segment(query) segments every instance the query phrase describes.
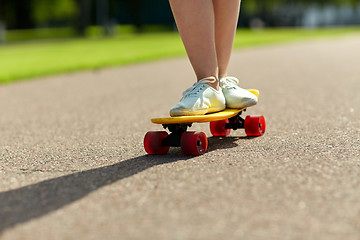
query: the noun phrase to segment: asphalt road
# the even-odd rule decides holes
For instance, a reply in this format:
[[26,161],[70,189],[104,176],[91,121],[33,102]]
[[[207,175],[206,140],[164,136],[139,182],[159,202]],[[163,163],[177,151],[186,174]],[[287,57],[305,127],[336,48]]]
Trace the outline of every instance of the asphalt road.
[[205,155],[197,157],[184,157],[179,149],[172,149],[167,156],[148,156],[143,149],[143,137],[147,131],[162,129],[148,121],[152,117],[167,116],[169,108],[179,100],[182,91],[193,83],[194,77],[187,59],[182,58],[117,68],[50,77],[0,86],[0,239],[252,239],[360,239],[360,37],[354,36],[249,49],[234,52],[229,72],[239,78],[243,87],[260,89],[260,98],[257,106],[248,110],[247,114],[263,114],[267,120],[267,131],[263,137],[247,139],[240,129],[224,139],[211,137],[207,124],[197,124],[192,129],[205,131],[209,138],[209,150]]

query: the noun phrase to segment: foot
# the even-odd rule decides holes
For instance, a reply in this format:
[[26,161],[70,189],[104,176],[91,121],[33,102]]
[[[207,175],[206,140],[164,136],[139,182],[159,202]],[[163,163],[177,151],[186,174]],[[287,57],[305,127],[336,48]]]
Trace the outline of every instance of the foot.
[[238,109],[252,106],[257,104],[258,98],[252,93],[246,90],[241,88],[237,85],[239,82],[238,78],[232,77],[225,77],[220,79],[220,86],[222,90],[226,100],[226,107],[229,108],[238,108]]
[[170,109],[170,116],[180,116],[203,115],[209,113],[220,111],[225,109],[225,99],[221,89],[217,90],[209,85],[216,82],[216,77],[208,77],[200,80],[191,87],[183,92],[183,96],[179,103],[178,103]]

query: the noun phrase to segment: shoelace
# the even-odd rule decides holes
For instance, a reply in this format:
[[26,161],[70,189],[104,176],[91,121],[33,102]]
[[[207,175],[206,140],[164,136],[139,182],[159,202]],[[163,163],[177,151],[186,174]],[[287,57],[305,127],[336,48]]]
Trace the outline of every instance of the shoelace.
[[236,77],[232,77],[231,76],[223,78],[222,78],[220,82],[220,86],[223,88],[230,88],[235,86],[233,85],[238,85],[239,81]]
[[214,83],[216,82],[216,78],[211,76],[212,77],[207,77],[202,79],[195,83],[190,88],[186,89],[183,93],[183,98],[184,98],[192,94],[195,94],[201,90],[200,84],[207,83]]

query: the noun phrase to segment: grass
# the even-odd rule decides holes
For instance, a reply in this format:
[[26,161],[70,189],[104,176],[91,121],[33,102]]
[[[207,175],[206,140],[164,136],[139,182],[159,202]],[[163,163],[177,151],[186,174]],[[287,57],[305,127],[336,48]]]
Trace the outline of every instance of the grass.
[[[173,32],[167,32],[163,33],[152,33],[138,34],[130,33],[111,38],[96,38],[52,40],[35,41],[10,44],[0,46],[0,83],[10,83],[18,80],[54,74],[70,72],[89,69],[95,69],[112,66],[118,66],[179,56],[183,56],[186,54],[178,34]],[[275,44],[324,37],[342,36],[359,32],[360,27],[353,27],[349,28],[337,28],[314,30],[290,29],[268,29],[261,31],[239,30],[234,44],[235,48],[239,48],[262,45]]]

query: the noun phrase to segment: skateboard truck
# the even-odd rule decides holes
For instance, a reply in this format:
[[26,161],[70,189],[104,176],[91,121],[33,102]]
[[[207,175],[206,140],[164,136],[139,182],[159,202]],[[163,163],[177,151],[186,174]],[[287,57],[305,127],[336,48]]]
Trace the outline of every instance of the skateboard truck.
[[181,145],[181,137],[183,133],[187,131],[188,128],[192,126],[192,124],[190,123],[186,123],[182,124],[164,124],[162,125],[165,130],[167,128],[170,132],[170,134],[162,140],[162,144],[163,146],[180,147]]
[[237,115],[233,117],[228,119],[229,122],[225,124],[225,128],[228,129],[232,129],[234,130],[241,129],[245,128],[245,119],[244,119],[240,116],[242,112],[239,112],[238,115]]

